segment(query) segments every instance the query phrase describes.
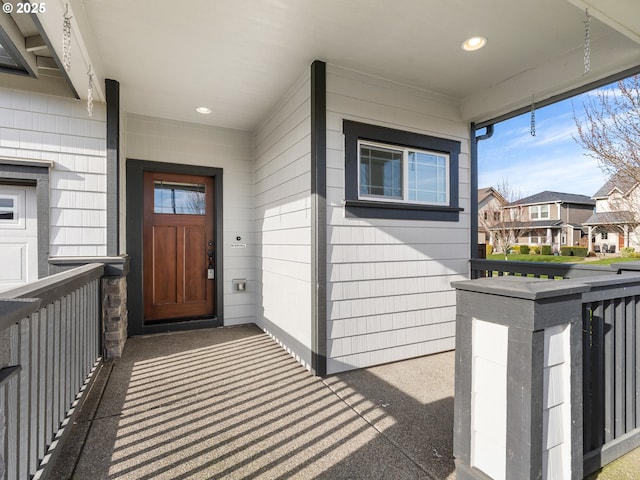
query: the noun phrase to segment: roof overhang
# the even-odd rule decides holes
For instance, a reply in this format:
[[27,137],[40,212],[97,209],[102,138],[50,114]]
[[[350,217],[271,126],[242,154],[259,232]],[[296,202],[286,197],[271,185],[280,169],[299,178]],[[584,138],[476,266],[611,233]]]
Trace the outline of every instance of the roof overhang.
[[[540,105],[579,89],[586,89],[617,76],[634,73],[640,64],[640,5],[634,0],[493,0],[489,2],[456,2],[399,0],[373,3],[368,0],[334,0],[312,1],[290,0],[223,0],[180,3],[162,0],[48,0],[45,13],[33,14],[50,40],[53,53],[62,58],[62,24],[67,7],[72,23],[72,68],[67,72],[72,88],[80,98],[87,98],[88,75],[94,75],[94,98],[103,102],[105,77],[120,81],[123,112],[250,130],[254,129],[284,93],[316,59],[419,89],[459,106],[459,121],[485,123],[535,103]],[[592,17],[590,33],[591,71],[584,73],[584,34],[585,8]],[[473,34],[486,36],[488,44],[477,52],[462,51],[461,42]],[[210,106],[212,114],[202,116],[194,111],[197,106]]]

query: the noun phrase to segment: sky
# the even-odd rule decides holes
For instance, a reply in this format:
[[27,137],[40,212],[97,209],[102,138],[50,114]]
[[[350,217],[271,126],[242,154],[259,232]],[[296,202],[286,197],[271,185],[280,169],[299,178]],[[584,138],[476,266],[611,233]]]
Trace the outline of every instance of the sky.
[[577,130],[574,118],[574,109],[577,116],[582,116],[587,95],[595,95],[594,91],[552,105],[535,110],[535,136],[531,136],[531,114],[527,113],[518,117],[496,124],[492,138],[478,142],[478,188],[496,187],[506,181],[512,190],[520,193],[519,197],[523,198],[546,190],[559,192],[592,196],[604,185],[609,177],[599,168],[597,160],[586,155],[586,151],[572,138],[577,136]]

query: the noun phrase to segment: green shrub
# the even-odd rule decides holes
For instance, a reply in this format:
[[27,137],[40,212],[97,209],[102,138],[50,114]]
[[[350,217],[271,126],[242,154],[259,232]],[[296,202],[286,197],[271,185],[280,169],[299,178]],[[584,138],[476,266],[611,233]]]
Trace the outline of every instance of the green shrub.
[[530,247],[527,245],[521,245],[520,248],[520,253],[523,254],[529,254],[530,252]]
[[625,258],[634,257],[635,249],[636,248],[630,247],[624,247],[620,250],[621,256],[621,257]]
[[541,254],[544,255],[552,255],[552,250],[551,245],[542,245],[541,248]]
[[566,256],[573,256],[586,257],[588,251],[587,247],[564,246],[562,246],[560,251],[561,255]]
[[572,247],[568,246],[563,246],[560,248],[560,252],[562,256],[571,256],[575,255],[573,253]]

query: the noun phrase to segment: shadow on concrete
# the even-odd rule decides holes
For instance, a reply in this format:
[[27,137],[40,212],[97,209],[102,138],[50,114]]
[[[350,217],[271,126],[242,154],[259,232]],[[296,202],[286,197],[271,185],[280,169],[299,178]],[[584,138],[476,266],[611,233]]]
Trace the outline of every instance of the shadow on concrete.
[[254,325],[134,338],[128,341],[123,358],[104,369],[102,387],[98,380],[73,430],[67,452],[63,453],[52,478],[109,479],[317,478],[338,479],[454,479],[452,451],[453,402],[453,353],[449,353],[335,375],[322,379],[314,378]]

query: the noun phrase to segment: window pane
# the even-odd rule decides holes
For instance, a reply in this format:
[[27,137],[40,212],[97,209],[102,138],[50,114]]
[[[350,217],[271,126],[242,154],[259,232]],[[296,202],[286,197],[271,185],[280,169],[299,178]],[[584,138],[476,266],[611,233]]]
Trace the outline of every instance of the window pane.
[[169,214],[205,215],[205,188],[204,184],[192,184],[156,181],[154,183],[154,213]]
[[360,147],[360,196],[379,196],[391,198],[402,199],[402,152],[400,151],[364,145]]
[[447,161],[446,157],[440,155],[420,152],[409,152],[408,161],[409,180],[408,185],[408,190],[409,200],[422,202],[435,203],[447,203]]
[[549,218],[549,205],[541,205],[540,208],[540,218]]
[[16,209],[15,205],[16,199],[15,197],[2,197],[0,200],[0,221],[11,221],[15,220],[16,215]]

